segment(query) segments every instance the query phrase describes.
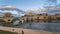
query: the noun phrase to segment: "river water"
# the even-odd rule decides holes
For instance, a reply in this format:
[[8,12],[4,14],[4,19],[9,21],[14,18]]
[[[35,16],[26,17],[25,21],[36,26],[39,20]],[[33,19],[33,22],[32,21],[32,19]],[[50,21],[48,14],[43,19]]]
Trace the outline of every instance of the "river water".
[[35,23],[31,23],[33,22],[29,23],[21,24],[18,26],[15,27],[22,28],[29,29],[40,30],[48,31],[53,32],[60,32],[60,23],[41,23],[43,22]]

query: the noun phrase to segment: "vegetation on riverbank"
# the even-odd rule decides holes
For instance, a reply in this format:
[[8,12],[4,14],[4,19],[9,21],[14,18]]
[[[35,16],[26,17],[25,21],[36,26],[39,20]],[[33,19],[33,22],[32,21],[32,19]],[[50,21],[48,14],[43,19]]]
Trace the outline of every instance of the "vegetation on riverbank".
[[0,30],[0,34],[17,34],[19,33],[15,33],[6,31]]
[[14,27],[13,24],[14,23],[10,23],[0,22],[0,25],[10,27]]

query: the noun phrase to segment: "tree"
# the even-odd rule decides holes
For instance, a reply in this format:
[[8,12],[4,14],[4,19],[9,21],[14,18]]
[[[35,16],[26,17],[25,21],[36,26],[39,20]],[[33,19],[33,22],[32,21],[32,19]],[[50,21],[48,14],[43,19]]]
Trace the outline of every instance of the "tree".
[[4,14],[3,18],[10,17],[11,17],[11,13],[8,12]]

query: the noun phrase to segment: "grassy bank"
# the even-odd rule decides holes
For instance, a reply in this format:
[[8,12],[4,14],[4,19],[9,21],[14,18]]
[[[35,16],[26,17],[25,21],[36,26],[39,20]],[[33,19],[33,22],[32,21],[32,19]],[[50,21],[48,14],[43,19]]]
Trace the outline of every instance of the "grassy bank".
[[0,30],[0,34],[18,34],[16,33],[6,31]]

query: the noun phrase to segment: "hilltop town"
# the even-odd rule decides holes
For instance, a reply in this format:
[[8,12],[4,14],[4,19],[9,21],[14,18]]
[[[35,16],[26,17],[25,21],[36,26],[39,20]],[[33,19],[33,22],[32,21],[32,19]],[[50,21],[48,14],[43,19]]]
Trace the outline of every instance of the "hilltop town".
[[0,17],[0,22],[8,23],[12,23],[17,20],[19,20],[20,23],[29,22],[50,22],[55,21],[59,22],[60,18],[60,14],[48,15],[50,14],[27,14],[23,16],[16,18],[18,17],[11,16],[11,13],[7,13],[9,12],[3,14],[5,15]]

